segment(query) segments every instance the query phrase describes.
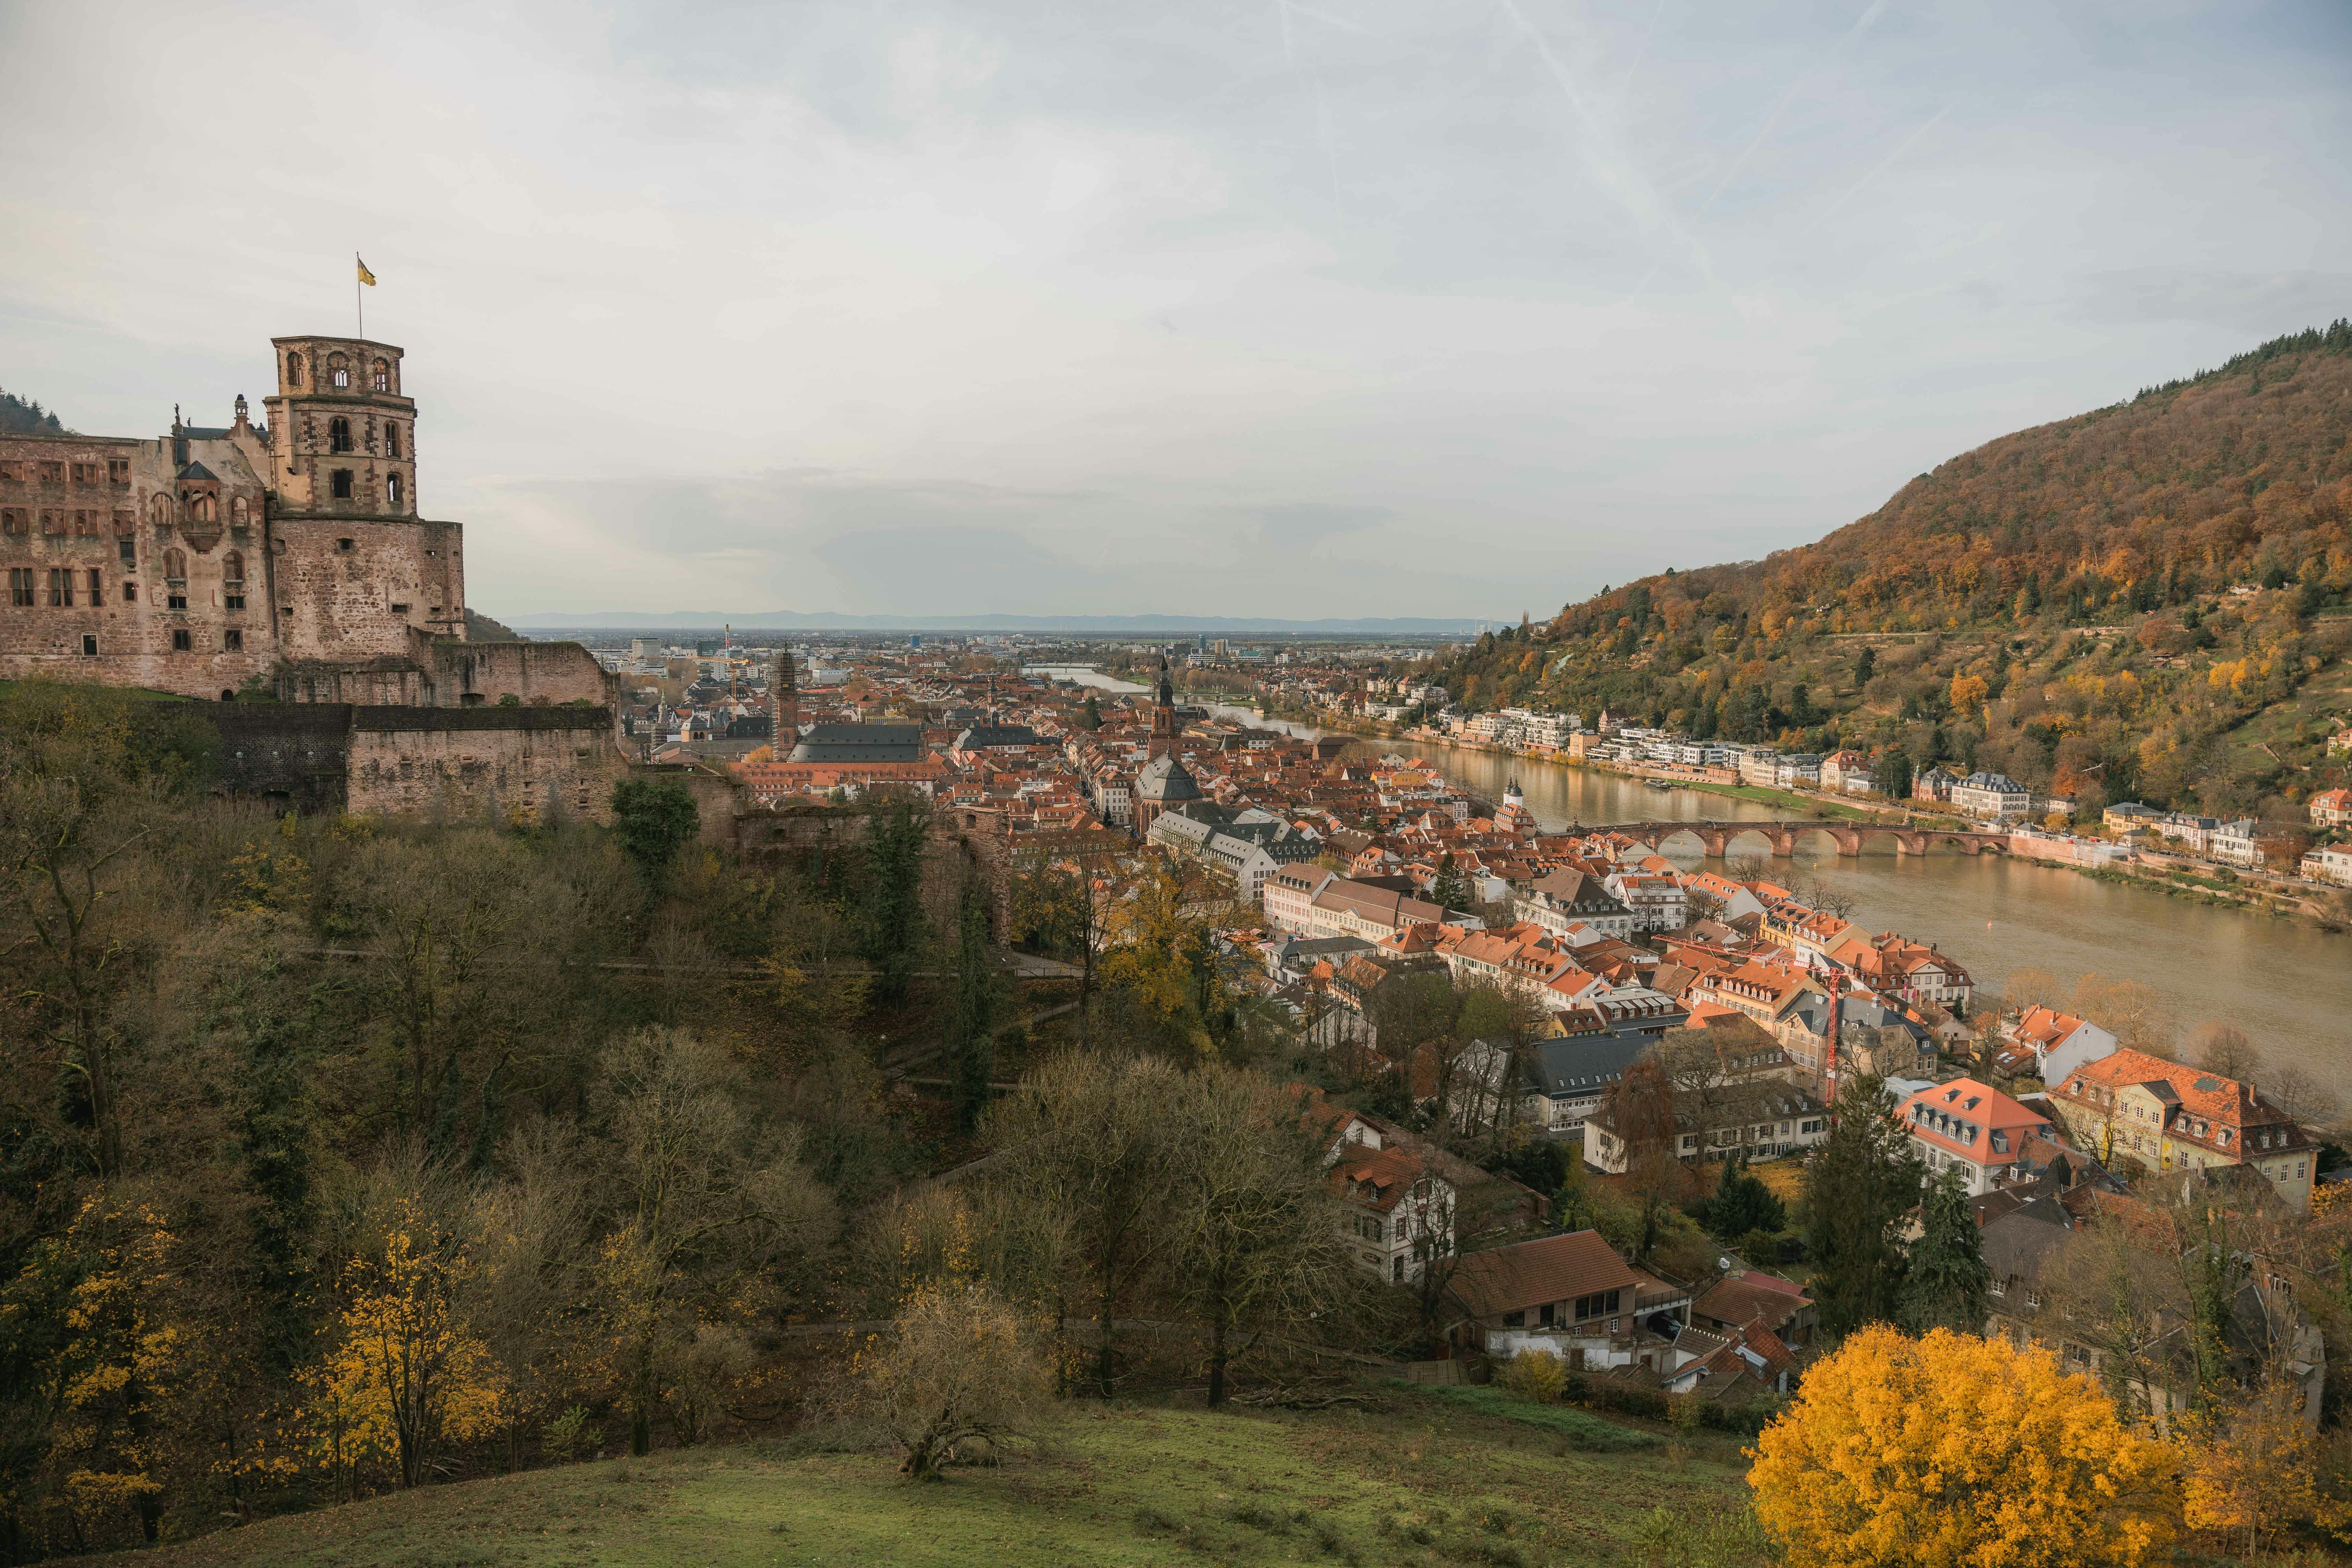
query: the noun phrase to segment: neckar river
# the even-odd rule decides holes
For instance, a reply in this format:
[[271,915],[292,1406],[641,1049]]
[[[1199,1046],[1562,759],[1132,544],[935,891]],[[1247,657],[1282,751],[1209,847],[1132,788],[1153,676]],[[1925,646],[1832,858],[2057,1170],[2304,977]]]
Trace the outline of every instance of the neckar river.
[[[1947,949],[1969,969],[1982,994],[1996,995],[2015,970],[2038,966],[2069,984],[2086,972],[2145,982],[2168,1000],[2183,1038],[2198,1021],[2224,1018],[2243,1027],[2273,1063],[2296,1065],[2352,1092],[2352,937],[2325,933],[2289,921],[2220,909],[2100,881],[2064,868],[1948,851],[1907,858],[1874,845],[1875,851],[1855,858],[1801,852],[1793,867],[1853,900],[1852,918],[1873,931],[1893,930]],[[1531,759],[1401,742],[1368,742],[1369,746],[1430,760],[1452,781],[1493,802],[1514,779],[1546,829],[1632,821],[1767,819],[1778,814],[1766,805],[1695,791],[1654,792],[1624,776]],[[1668,847],[1669,857],[1688,867],[1701,863],[1699,846],[1692,839]],[[1117,691],[1140,689],[1087,672],[1054,671]],[[1217,717],[1264,725],[1269,723],[1243,710],[1217,708]]]

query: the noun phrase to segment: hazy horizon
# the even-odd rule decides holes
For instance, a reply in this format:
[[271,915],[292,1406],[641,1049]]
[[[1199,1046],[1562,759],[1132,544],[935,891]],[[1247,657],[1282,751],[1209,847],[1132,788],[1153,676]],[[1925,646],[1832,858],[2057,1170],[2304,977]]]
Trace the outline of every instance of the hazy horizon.
[[1246,5],[676,7],[485,5],[404,12],[193,4],[0,7],[0,85],[16,111],[0,229],[0,383],[90,434],[160,435],[176,401],[204,424],[269,389],[269,335],[352,328],[354,249],[383,281],[366,294],[368,335],[402,345],[417,401],[422,510],[467,524],[468,599],[501,619],[687,605],[914,616],[1517,617],[1649,571],[1766,555],[1864,515],[1916,472],[2011,430],[2075,414],[2350,310],[2352,11],[2337,4],[2093,3],[2054,9],[1861,0],[1777,9],[1505,0],[1491,7],[1265,1]]

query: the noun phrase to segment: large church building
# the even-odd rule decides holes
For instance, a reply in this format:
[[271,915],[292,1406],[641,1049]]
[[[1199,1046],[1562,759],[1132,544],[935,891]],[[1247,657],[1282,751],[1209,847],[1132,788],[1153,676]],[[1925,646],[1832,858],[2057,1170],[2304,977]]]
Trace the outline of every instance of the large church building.
[[[420,507],[418,407],[404,388],[402,349],[362,339],[311,335],[273,339],[275,389],[257,425],[241,394],[227,426],[194,426],[178,416],[161,438],[53,434],[0,435],[0,554],[9,590],[0,612],[0,678],[90,681],[236,703],[220,721],[250,785],[358,809],[418,807],[454,795],[510,808],[522,800],[588,810],[599,779],[618,766],[619,681],[578,644],[476,638],[466,613],[462,526],[425,517]],[[303,784],[280,791],[268,780],[309,766]],[[298,721],[283,704],[333,708]]]

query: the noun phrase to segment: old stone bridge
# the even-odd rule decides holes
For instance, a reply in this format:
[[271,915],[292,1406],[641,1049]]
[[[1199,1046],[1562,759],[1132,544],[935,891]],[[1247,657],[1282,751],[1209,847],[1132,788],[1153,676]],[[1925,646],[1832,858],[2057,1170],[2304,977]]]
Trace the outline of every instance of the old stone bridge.
[[1771,856],[1792,857],[1801,842],[1816,834],[1831,839],[1838,856],[1859,857],[1872,839],[1892,840],[1897,854],[1925,855],[1937,846],[1948,846],[1969,855],[2011,852],[2007,833],[1913,826],[1897,823],[1801,820],[1761,821],[1667,821],[1612,824],[1587,831],[1620,833],[1655,850],[1679,834],[1698,838],[1710,858],[1746,851],[1738,842],[1751,836],[1768,844]]

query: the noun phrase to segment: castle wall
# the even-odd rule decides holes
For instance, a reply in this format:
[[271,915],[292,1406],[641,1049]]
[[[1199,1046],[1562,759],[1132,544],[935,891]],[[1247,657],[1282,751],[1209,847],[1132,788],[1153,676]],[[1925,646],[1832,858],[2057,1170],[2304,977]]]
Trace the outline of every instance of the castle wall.
[[628,759],[614,738],[614,716],[607,708],[533,708],[429,709],[363,707],[352,709],[346,807],[355,813],[508,816],[526,807],[541,816],[571,816],[610,824],[612,786],[630,773]]
[[345,805],[352,707],[341,704],[262,703],[222,705],[208,712],[222,740],[217,764],[219,787],[227,793],[259,796],[309,811],[341,811]]
[[580,644],[523,641],[436,643],[430,647],[433,679],[439,701],[447,705],[495,704],[510,696],[527,705],[585,702],[618,710],[620,685],[619,676],[607,672]]

